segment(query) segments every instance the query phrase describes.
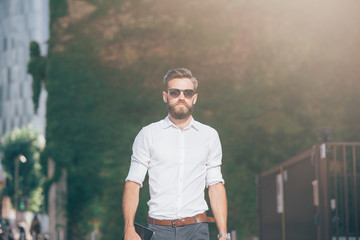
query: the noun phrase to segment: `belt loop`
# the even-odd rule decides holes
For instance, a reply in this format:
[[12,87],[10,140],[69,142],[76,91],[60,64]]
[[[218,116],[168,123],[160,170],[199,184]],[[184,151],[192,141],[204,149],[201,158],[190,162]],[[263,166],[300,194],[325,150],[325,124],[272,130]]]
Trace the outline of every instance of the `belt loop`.
[[155,218],[153,218],[153,225],[155,225]]
[[196,225],[197,222],[196,215],[192,218],[194,218],[194,222]]

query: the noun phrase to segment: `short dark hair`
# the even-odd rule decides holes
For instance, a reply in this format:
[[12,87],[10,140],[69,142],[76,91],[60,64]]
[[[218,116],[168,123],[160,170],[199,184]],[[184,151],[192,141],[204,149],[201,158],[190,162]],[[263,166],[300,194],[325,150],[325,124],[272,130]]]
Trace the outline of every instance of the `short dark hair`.
[[191,80],[193,82],[194,86],[194,90],[196,91],[198,86],[198,82],[196,78],[192,75],[191,71],[185,68],[179,68],[175,69],[172,69],[167,72],[163,79],[164,83],[164,90],[167,91],[168,89],[168,82],[172,80],[173,79],[180,78],[187,78]]

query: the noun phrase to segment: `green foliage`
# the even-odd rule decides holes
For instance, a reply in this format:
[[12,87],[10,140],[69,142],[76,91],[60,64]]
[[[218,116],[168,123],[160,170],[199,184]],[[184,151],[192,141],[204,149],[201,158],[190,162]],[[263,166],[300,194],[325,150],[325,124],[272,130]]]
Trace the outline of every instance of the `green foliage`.
[[[347,12],[347,4],[336,7],[336,3],[331,1],[322,6],[325,11],[317,12],[312,0],[299,4],[295,1],[269,1],[263,0],[249,1],[233,0],[224,2],[214,1],[187,0],[182,2],[164,1],[89,0],[84,2],[97,8],[90,14],[72,16],[68,20],[66,0],[54,1],[50,3],[52,15],[51,36],[47,73],[48,104],[47,109],[47,146],[45,155],[54,158],[58,168],[65,168],[68,172],[68,199],[69,239],[85,239],[92,227],[101,230],[103,240],[119,239],[123,225],[121,202],[124,180],[128,171],[133,139],[143,126],[166,116],[166,109],[161,100],[161,79],[166,70],[175,67],[189,67],[199,80],[199,99],[195,111],[195,119],[215,127],[220,135],[223,147],[223,174],[225,178],[229,204],[229,228],[237,230],[239,237],[248,238],[257,234],[255,175],[309,148],[318,141],[316,135],[317,128],[324,125],[336,128],[335,140],[356,140],[359,130],[356,126],[359,119],[358,109],[359,71],[358,67],[359,58],[352,57],[360,36],[355,32],[346,32],[350,23],[359,21],[357,15],[346,14],[349,18],[339,18],[331,9]],[[147,213],[148,193],[144,185],[136,218],[137,222],[143,222]],[[336,31],[343,32],[348,38],[340,38]],[[213,224],[211,232],[216,231]]]
[[39,163],[39,157],[40,153],[43,148],[40,135],[30,128],[25,127],[20,129],[15,128],[13,131],[5,135],[1,146],[4,156],[2,163],[8,178],[8,183],[3,192],[6,195],[10,196],[14,201],[14,185],[15,163],[16,159],[21,155],[25,156],[27,160],[25,163],[19,162],[19,176],[18,180],[19,184],[19,194],[18,192],[19,200],[22,196],[29,198],[29,210],[35,211],[39,211],[43,203],[41,200],[42,198],[42,185],[44,177],[41,173],[41,167]]
[[50,25],[52,25],[54,21],[55,20],[67,14],[68,7],[67,5],[67,1],[65,0],[51,0],[49,1],[50,9]]
[[[46,154],[55,160],[57,168],[65,168],[68,172],[68,193],[67,210],[69,233],[69,239],[83,239],[94,226],[94,222],[101,218],[112,220],[108,215],[114,213],[109,202],[103,202],[115,193],[121,194],[122,185],[125,174],[123,170],[118,174],[119,170],[128,165],[126,161],[121,161],[122,157],[131,155],[131,145],[134,137],[144,119],[153,109],[144,97],[148,96],[147,90],[141,88],[137,79],[143,79],[143,74],[136,68],[131,72],[122,72],[114,68],[105,66],[98,61],[91,49],[96,49],[95,45],[84,36],[81,43],[69,44],[67,50],[62,52],[50,52],[49,57],[49,79],[47,85],[48,94],[47,119],[47,143]],[[121,217],[121,213],[116,215],[117,221]],[[125,84],[132,87],[129,89],[124,87]],[[142,92],[145,96],[137,96]],[[104,217],[98,215],[104,213]],[[116,232],[113,228],[110,232]],[[139,109],[133,112],[132,109]]]
[[36,113],[38,109],[39,104],[39,100],[41,89],[42,83],[46,82],[45,81],[46,73],[45,75],[46,67],[46,58],[41,56],[40,54],[40,50],[39,45],[37,42],[33,41],[30,44],[30,60],[28,64],[28,70],[27,68],[28,73],[32,75],[33,80],[32,83],[32,87],[33,95],[32,95],[34,106],[34,112]]

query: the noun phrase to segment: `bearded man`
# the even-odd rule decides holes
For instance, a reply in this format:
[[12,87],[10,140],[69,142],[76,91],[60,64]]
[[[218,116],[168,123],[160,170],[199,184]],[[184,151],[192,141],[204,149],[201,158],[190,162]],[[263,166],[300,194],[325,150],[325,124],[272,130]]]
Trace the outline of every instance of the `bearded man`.
[[[143,128],[138,134],[134,141],[130,167],[126,180],[123,198],[123,211],[125,224],[124,229],[124,240],[130,240],[141,239],[134,229],[134,220],[139,200],[139,192],[147,172],[149,176],[150,199],[148,203],[149,209],[147,222],[148,228],[155,232],[152,240],[209,240],[208,222],[213,222],[215,217],[218,233],[218,238],[222,240],[229,239],[231,235],[227,233],[227,204],[225,187],[221,172],[222,152],[220,140],[216,130],[193,119],[192,112],[198,97],[197,90],[198,82],[189,70],[184,68],[169,70],[164,78],[163,101],[167,104],[168,114],[166,118],[158,122],[153,123]],[[205,200],[205,188],[207,188],[214,218],[205,216],[208,206]]]

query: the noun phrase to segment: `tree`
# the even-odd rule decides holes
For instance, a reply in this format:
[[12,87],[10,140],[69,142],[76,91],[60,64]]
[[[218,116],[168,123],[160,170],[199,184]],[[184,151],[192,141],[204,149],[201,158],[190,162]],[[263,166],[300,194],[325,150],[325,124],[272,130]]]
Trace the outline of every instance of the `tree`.
[[[69,219],[68,238],[77,240],[86,239],[88,232],[96,228],[103,233],[102,240],[116,240],[122,233],[121,197],[125,178],[128,170],[132,141],[141,127],[166,115],[166,109],[161,102],[161,76],[169,69],[175,67],[189,67],[200,82],[199,99],[194,113],[195,119],[212,126],[218,130],[224,148],[223,169],[229,201],[229,229],[237,229],[239,238],[249,238],[257,234],[255,174],[266,170],[311,147],[316,141],[316,131],[319,126],[331,126],[352,140],[357,138],[359,129],[352,129],[350,125],[356,126],[359,118],[357,100],[360,53],[357,47],[360,37],[360,32],[353,30],[360,17],[356,12],[355,2],[343,4],[338,1],[279,1],[257,0],[253,1],[231,0],[226,2],[197,0],[185,0],[180,3],[170,0],[149,1],[111,0],[105,1],[85,0],[78,4],[70,4],[65,0],[51,0],[50,4],[51,10],[51,36],[47,61],[47,88],[49,96],[47,104],[47,152],[60,168],[68,170],[68,204],[66,208]],[[136,218],[140,222],[146,220],[148,192],[142,191],[142,195]]]
[[30,44],[30,60],[28,64],[28,73],[32,74],[33,79],[32,83],[33,97],[32,95],[34,106],[34,111],[36,114],[39,104],[39,98],[40,96],[42,83],[45,82],[46,62],[46,58],[41,56],[39,44],[37,42],[33,41]]
[[18,195],[19,199],[23,198],[29,199],[28,206],[32,211],[39,211],[42,203],[39,199],[42,199],[41,192],[41,185],[44,179],[40,171],[40,165],[39,161],[40,153],[43,148],[43,144],[42,139],[39,133],[30,128],[24,127],[20,129],[16,128],[11,132],[5,135],[4,139],[1,145],[1,149],[4,153],[4,157],[2,161],[7,177],[7,185],[3,190],[3,194],[10,196],[13,202],[15,201],[14,197],[15,173],[15,162],[20,155],[23,155],[26,159],[26,163],[19,162],[19,167],[18,184],[19,182]]

